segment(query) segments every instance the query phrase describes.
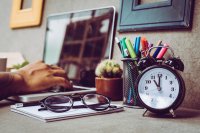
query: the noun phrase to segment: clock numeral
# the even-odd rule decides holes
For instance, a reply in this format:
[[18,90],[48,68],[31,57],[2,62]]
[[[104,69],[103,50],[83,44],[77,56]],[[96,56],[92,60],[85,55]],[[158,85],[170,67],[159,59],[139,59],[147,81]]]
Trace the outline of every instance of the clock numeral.
[[171,91],[174,91],[175,90],[173,86],[171,89]]
[[145,86],[145,90],[148,90],[148,86]]
[[162,74],[158,74],[158,77],[162,77]]
[[146,80],[146,84],[151,84],[151,80]]
[[152,98],[151,101],[152,102],[155,100]]
[[169,97],[172,98],[172,94],[170,94]]
[[168,78],[166,75],[165,77],[166,81]]
[[173,81],[170,81],[170,85],[174,84],[173,83]]
[[152,74],[151,79],[155,79],[155,75],[154,77]]

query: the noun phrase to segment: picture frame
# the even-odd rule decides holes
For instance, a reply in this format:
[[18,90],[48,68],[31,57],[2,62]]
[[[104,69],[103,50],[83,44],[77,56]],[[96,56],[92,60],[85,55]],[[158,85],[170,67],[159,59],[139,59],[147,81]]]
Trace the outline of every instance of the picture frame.
[[22,9],[23,1],[23,0],[13,0],[11,13],[10,24],[10,28],[14,29],[17,28],[21,28],[25,27],[36,26],[40,25],[41,22],[42,12],[44,0],[32,0],[32,7],[30,8]]
[[141,0],[121,0],[120,16],[118,21],[119,23],[118,30],[119,32],[134,31],[154,30],[163,29],[186,28],[191,28],[192,18],[193,0],[162,0],[157,2],[153,2],[141,4]]

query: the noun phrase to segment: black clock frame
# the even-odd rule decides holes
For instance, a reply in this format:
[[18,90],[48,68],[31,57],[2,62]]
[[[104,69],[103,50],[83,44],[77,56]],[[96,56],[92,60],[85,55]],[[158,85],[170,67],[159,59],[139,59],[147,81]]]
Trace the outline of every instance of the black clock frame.
[[[142,105],[145,108],[150,111],[154,113],[161,114],[170,113],[168,112],[172,109],[175,110],[180,106],[184,99],[185,95],[185,84],[183,79],[179,73],[174,69],[166,65],[154,65],[152,66],[151,66],[145,69],[138,77],[135,83],[136,93],[137,97],[139,101]],[[177,98],[174,102],[173,104],[166,108],[162,109],[155,109],[150,107],[143,102],[139,95],[138,89],[138,85],[142,76],[147,72],[152,69],[154,69],[155,68],[162,68],[170,71],[171,72],[177,77],[180,89],[179,87],[179,93]]]
[[132,31],[150,30],[161,29],[165,29],[184,28],[190,28],[191,26],[193,3],[194,0],[166,0],[164,1],[145,4],[140,4],[140,0],[121,0],[120,16],[118,21],[119,23],[119,32]]

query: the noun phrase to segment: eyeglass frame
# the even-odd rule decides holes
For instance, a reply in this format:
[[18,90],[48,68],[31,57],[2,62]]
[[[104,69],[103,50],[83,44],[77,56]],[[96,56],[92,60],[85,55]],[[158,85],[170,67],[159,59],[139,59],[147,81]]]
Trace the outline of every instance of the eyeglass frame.
[[[106,108],[102,109],[95,109],[88,106],[83,99],[84,97],[84,96],[88,95],[92,95],[92,93],[90,94],[86,94],[82,95],[78,94],[73,94],[69,96],[60,94],[59,95],[55,95],[49,96],[45,98],[38,102],[41,104],[41,108],[38,109],[38,111],[49,110],[53,112],[58,113],[66,112],[73,108],[75,109],[80,108],[88,108],[95,111],[103,111],[109,108],[116,108],[116,106],[115,105],[111,105],[111,99],[108,97],[101,94],[94,93],[96,94],[93,95],[97,95],[105,97],[108,101],[108,104],[107,102],[108,106]],[[64,96],[69,98],[71,102],[71,106],[66,110],[56,111],[56,108],[55,110],[50,108],[44,103],[46,99],[51,98],[49,97],[53,97],[56,96]],[[74,101],[77,101],[73,99],[77,98],[81,100],[79,101],[82,101],[83,105],[75,105],[74,107]],[[99,103],[98,105],[100,105]],[[63,107],[64,109],[64,106]]]

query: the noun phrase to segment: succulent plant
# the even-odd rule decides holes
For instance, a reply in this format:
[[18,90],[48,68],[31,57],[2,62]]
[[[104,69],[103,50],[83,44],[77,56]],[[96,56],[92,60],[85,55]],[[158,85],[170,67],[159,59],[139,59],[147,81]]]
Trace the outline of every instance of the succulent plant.
[[114,60],[107,59],[102,61],[97,65],[95,72],[96,76],[102,78],[121,78],[122,74],[122,70],[119,64]]

